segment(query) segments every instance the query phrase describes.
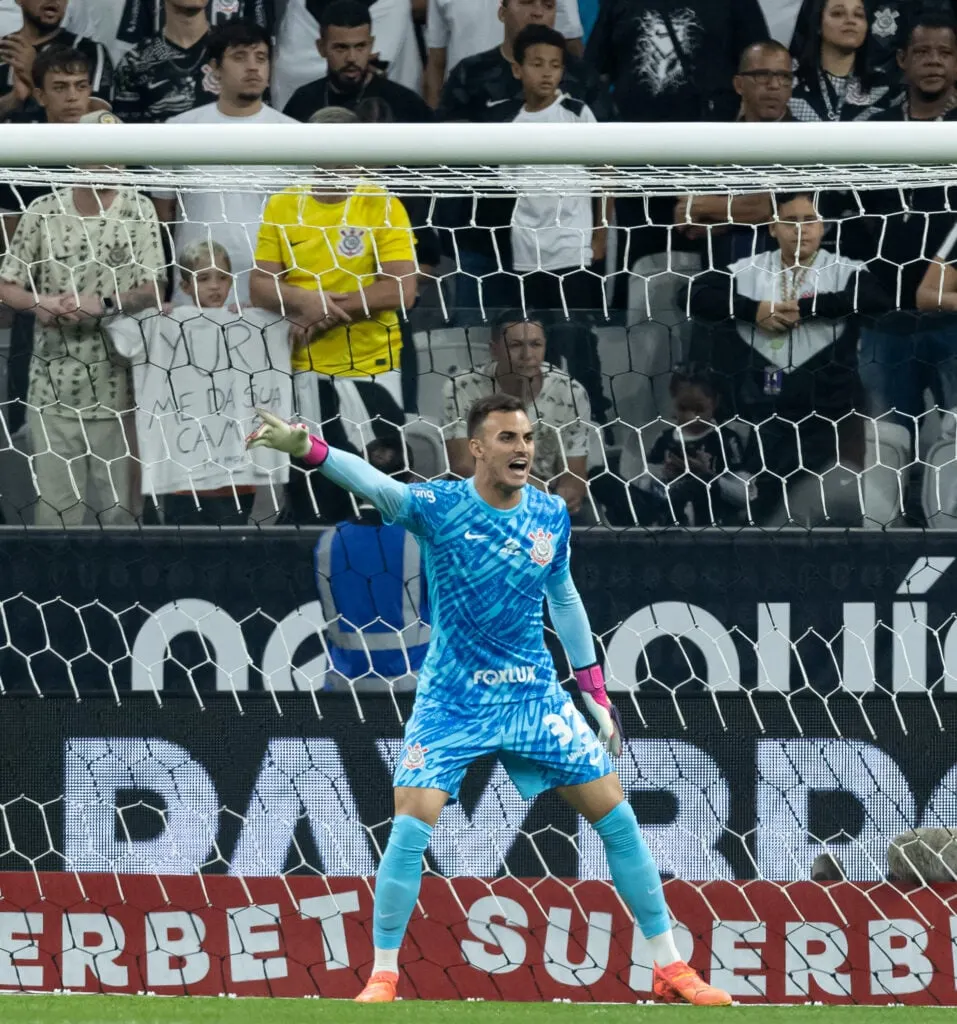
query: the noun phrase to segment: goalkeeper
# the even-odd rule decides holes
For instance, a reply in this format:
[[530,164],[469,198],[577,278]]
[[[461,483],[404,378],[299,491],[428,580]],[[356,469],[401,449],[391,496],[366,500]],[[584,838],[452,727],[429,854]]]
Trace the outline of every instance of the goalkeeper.
[[[553,788],[593,825],[603,842],[614,885],[635,916],[654,958],[654,993],[660,999],[704,1005],[728,1005],[731,997],[705,983],[678,955],[658,871],[607,755],[621,753],[621,721],[606,692],[585,610],[570,575],[570,519],[563,500],[527,485],[534,449],[532,427],[519,399],[498,393],[478,401],[468,410],[467,433],[476,468],[472,479],[406,485],[379,472],[358,457],[332,448],[306,430],[262,411],[263,424],[247,440],[248,447],[267,446],[305,460],[333,482],[374,503],[386,521],[398,523],[420,538],[433,610],[431,638],[395,778],[395,819],[376,880],[373,931],[375,958],[373,972],[358,1002],[394,1001],[399,979],[399,950],[419,894],[424,853],[445,802],[457,797],[467,766],[483,755],[496,752],[525,800]],[[573,666],[583,701],[598,725],[597,737],[560,685],[543,636],[543,597],[547,599],[552,622]]]

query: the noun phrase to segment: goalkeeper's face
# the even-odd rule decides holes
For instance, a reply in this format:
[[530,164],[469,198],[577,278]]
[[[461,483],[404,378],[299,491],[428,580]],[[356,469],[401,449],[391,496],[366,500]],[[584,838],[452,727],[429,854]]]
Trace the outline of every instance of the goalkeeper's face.
[[534,456],[534,441],[531,424],[526,413],[519,411],[497,411],[489,414],[475,436],[470,439],[470,449],[475,461],[476,482],[505,494],[513,493],[527,484]]

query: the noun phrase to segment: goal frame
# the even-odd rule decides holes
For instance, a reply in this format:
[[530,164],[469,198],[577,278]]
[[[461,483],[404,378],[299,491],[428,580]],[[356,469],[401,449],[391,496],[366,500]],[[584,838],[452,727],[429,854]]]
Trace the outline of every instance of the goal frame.
[[885,123],[620,123],[570,124],[530,124],[518,131],[510,124],[447,123],[441,126],[397,124],[304,126],[283,124],[255,125],[256,146],[251,147],[249,125],[110,125],[72,125],[56,132],[47,125],[11,126],[0,155],[0,166],[52,167],[106,162],[163,166],[214,164],[328,166],[345,161],[367,165],[452,166],[511,164],[549,165],[568,164],[700,167],[719,165],[747,167],[834,165],[957,165],[957,124],[904,122],[891,126]]

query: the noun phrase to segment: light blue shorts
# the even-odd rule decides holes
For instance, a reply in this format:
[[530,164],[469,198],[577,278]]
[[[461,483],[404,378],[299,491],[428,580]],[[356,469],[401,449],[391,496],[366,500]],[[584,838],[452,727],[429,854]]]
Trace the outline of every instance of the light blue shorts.
[[558,689],[522,702],[480,706],[466,709],[454,708],[432,700],[417,700],[407,726],[394,777],[394,786],[441,789],[456,800],[468,765],[484,755],[497,754],[522,797],[528,800],[549,789],[592,782],[612,772],[612,765],[597,736],[565,691]]

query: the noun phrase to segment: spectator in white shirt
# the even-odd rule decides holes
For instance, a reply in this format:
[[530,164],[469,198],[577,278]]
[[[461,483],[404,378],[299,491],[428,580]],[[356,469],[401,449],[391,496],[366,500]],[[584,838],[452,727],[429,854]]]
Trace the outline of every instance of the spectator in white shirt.
[[[592,308],[601,303],[601,279],[589,270],[594,259],[603,257],[605,232],[599,220],[597,228],[592,206],[589,174],[584,167],[562,167],[563,178],[580,176],[581,190],[556,196],[522,195],[517,201],[511,222],[512,269],[523,275],[522,285],[526,301],[539,308]],[[558,32],[543,25],[531,25],[522,30],[514,44],[514,72],[522,86],[522,97],[511,104],[502,104],[505,119],[518,123],[595,123],[595,117],[585,102],[567,96],[558,89],[564,70],[565,40]]]
[[500,9],[509,4],[542,8],[542,13],[554,14],[554,26],[568,41],[568,50],[576,56],[582,56],[582,27],[576,0],[428,0],[426,32],[427,60],[424,79],[424,97],[431,107],[438,108],[444,81],[461,60],[502,44],[504,37],[504,29]]
[[474,471],[474,461],[469,451],[466,427],[467,411],[476,400],[499,392],[515,396],[525,404],[533,427],[535,442],[535,454],[532,471],[534,485],[564,497],[572,516],[580,511],[587,492],[587,458],[590,409],[587,396],[581,384],[545,361],[546,335],[543,323],[516,310],[503,314],[494,325],[491,347],[492,361],[473,371],[456,376],[445,384],[443,426],[450,469],[460,477],[470,477]]
[[[266,31],[253,22],[234,20],[213,31],[209,39],[209,60],[221,90],[217,101],[173,117],[168,123],[192,124],[213,123],[241,123],[253,127],[262,123],[297,123],[262,101],[270,79],[271,43]],[[217,189],[208,191],[191,191],[177,195],[173,193],[159,193],[154,196],[161,221],[172,224],[176,249],[182,250],[198,239],[217,241],[229,252],[235,282],[234,300],[243,306],[249,302],[249,277],[254,264],[253,258],[261,217],[267,194],[259,191],[240,192]],[[210,167],[205,170],[212,182],[217,181],[216,168]]]
[[[549,357],[558,362],[559,354],[566,359],[569,372],[585,387],[597,422],[604,422],[605,401],[596,338],[590,329],[589,316],[603,307],[601,264],[595,262],[604,258],[607,212],[601,199],[591,200],[591,177],[585,167],[561,167],[563,180],[580,179],[580,189],[565,189],[561,195],[522,195],[516,200],[511,219],[511,266],[518,292],[511,304],[542,313],[549,311],[551,342]],[[596,119],[585,102],[565,95],[559,89],[565,66],[565,41],[561,34],[543,24],[530,24],[514,40],[514,73],[523,88],[520,98],[498,105],[493,112],[497,119],[521,124],[544,123],[592,123]]]

